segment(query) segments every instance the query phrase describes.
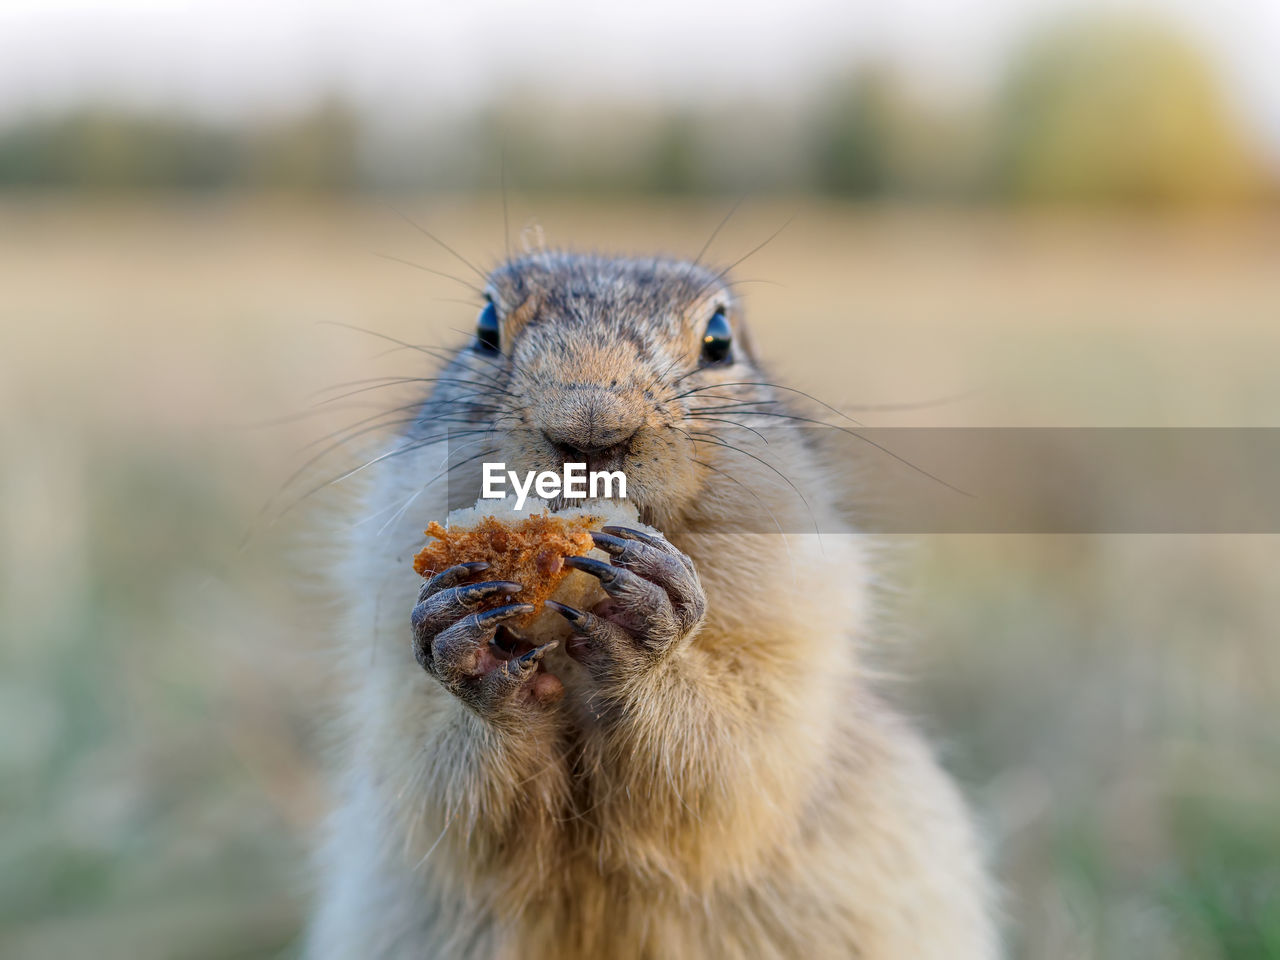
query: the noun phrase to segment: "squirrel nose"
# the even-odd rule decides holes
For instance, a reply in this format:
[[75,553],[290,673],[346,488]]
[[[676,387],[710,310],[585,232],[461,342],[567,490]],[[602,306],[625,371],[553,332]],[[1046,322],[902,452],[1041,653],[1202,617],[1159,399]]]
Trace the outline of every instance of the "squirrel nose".
[[611,461],[619,461],[628,451],[637,430],[626,428],[616,431],[605,431],[595,430],[588,439],[552,429],[543,429],[542,434],[557,451],[564,462],[584,462],[590,467]]
[[589,470],[617,469],[631,447],[633,438],[644,424],[643,410],[633,399],[591,384],[565,384],[547,392],[545,403],[539,405],[537,420],[542,434],[565,463],[586,463]]

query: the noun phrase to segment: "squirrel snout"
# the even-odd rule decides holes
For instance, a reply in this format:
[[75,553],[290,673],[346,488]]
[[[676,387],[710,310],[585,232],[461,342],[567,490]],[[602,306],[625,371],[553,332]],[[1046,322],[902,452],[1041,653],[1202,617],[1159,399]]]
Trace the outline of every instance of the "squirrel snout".
[[590,469],[618,469],[631,448],[633,439],[644,424],[644,409],[624,395],[597,388],[574,384],[547,391],[541,399],[535,420],[543,436],[564,463],[586,463]]
[[574,435],[566,431],[543,429],[542,434],[565,463],[586,463],[589,469],[610,466],[617,467],[628,453],[637,430],[609,431],[596,430],[587,438]]

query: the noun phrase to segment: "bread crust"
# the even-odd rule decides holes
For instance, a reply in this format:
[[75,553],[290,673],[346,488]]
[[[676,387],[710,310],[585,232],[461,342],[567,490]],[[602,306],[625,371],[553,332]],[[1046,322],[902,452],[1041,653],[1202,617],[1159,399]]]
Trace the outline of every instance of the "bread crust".
[[566,557],[587,555],[594,546],[589,530],[597,529],[603,519],[601,515],[580,513],[564,516],[545,511],[524,517],[503,519],[491,515],[481,517],[473,527],[447,528],[432,520],[424,533],[434,540],[415,555],[413,565],[415,572],[426,579],[454,565],[470,562],[486,562],[485,578],[493,580],[506,580],[521,584],[521,592],[511,595],[510,602],[533,604],[534,611],[524,617],[522,623],[531,622],[542,613],[546,601],[573,570],[563,564]]

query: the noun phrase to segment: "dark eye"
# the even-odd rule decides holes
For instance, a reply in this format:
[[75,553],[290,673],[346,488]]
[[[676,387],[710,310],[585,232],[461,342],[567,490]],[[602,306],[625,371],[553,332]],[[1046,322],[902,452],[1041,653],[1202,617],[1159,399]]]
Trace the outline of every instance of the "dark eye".
[[499,324],[496,310],[492,302],[488,302],[479,315],[476,328],[476,340],[475,347],[478,351],[496,353],[500,348],[500,339]]
[[732,329],[723,308],[719,308],[709,320],[703,338],[702,361],[705,365],[732,362]]

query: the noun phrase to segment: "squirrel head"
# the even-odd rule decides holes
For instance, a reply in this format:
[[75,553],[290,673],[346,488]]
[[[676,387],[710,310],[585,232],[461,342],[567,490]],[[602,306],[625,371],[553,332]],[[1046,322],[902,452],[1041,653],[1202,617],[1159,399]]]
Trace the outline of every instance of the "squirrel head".
[[[648,517],[673,516],[698,494],[710,456],[699,438],[714,434],[718,425],[697,413],[713,406],[770,402],[762,391],[742,315],[722,274],[696,263],[664,258],[642,259],[541,252],[508,261],[491,273],[472,348],[477,367],[502,382],[504,408],[494,419],[504,457],[525,469],[558,470],[565,463],[585,463],[588,470],[624,470],[629,496]],[[740,406],[737,412],[748,413],[760,407]]]

